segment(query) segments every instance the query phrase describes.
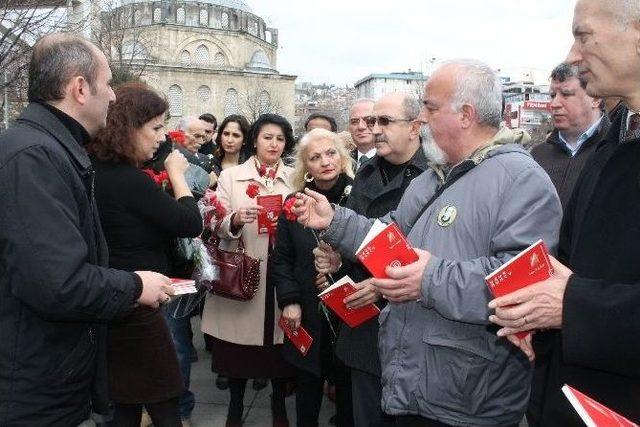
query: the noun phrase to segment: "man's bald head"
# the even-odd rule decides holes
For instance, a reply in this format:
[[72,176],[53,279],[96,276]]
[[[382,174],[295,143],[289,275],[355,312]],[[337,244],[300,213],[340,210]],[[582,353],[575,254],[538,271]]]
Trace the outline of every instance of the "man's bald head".
[[59,101],[65,98],[65,87],[74,77],[81,76],[85,79],[94,93],[95,84],[100,66],[97,55],[101,55],[100,51],[88,41],[80,36],[70,33],[55,33],[46,36],[39,40],[34,46],[29,67],[29,73],[28,98],[30,102],[38,101],[42,102]]

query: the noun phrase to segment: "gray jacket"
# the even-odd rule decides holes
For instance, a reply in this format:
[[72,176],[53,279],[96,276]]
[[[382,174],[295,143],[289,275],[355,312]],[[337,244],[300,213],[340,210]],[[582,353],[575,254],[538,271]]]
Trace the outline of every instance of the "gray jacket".
[[[397,209],[383,220],[397,222],[413,247],[427,249],[432,255],[424,273],[421,300],[398,304],[389,303],[380,315],[379,349],[382,368],[383,410],[393,415],[416,414],[449,424],[481,426],[516,424],[522,419],[527,404],[531,378],[531,366],[524,355],[505,339],[498,338],[488,319],[488,303],[492,298],[483,278],[540,237],[551,249],[555,250],[562,212],[557,194],[548,176],[523,148],[514,144],[524,135],[502,128],[488,146],[454,167],[446,177],[438,168],[432,168],[415,179],[407,190]],[[353,254],[373,222],[344,208],[337,207],[333,221],[323,235],[324,240],[340,249],[343,254]],[[472,165],[476,165],[440,195],[418,219],[414,218],[442,183]],[[447,224],[447,206],[454,206],[458,212],[453,221]]]

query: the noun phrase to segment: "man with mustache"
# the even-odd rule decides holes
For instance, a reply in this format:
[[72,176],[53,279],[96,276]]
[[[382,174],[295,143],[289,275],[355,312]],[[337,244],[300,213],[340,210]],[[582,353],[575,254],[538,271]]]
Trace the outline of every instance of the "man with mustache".
[[[409,185],[395,211],[383,218],[385,222],[396,222],[418,255],[419,261],[400,267],[386,267],[387,279],[367,279],[358,286],[374,287],[388,303],[379,316],[379,351],[382,370],[382,410],[396,417],[396,426],[517,426],[523,417],[528,402],[532,365],[508,340],[498,338],[490,328],[488,303],[492,296],[483,278],[541,237],[552,248],[556,245],[561,213],[559,198],[547,174],[520,145],[529,137],[523,132],[500,128],[502,104],[502,86],[496,73],[486,64],[473,60],[457,60],[444,64],[433,73],[426,86],[420,120],[428,125],[432,139],[427,146],[437,145],[443,164],[433,164]],[[322,195],[306,190],[307,195],[299,195],[296,211],[300,222],[311,228],[323,230],[320,237],[329,244],[337,247],[344,257],[352,257],[374,221],[345,208],[331,206]],[[378,121],[386,113],[376,110]],[[388,147],[379,146],[379,155]]]
[[[373,135],[376,153],[372,158],[362,165],[357,174],[347,204],[349,208],[362,215],[372,218],[380,217],[395,209],[408,185],[427,168],[427,159],[420,147],[420,123],[416,120],[420,109],[418,101],[408,94],[393,93],[383,97],[374,104],[370,115],[363,116],[359,122],[366,125]],[[362,427],[393,426],[393,419],[383,414],[380,403],[381,396],[380,365],[377,348],[378,338],[378,325],[375,319],[355,328],[341,325],[336,348],[337,355],[351,370],[354,416],[355,426]],[[384,306],[375,287],[365,280],[370,276],[363,266],[354,263],[348,275],[357,282],[358,291],[347,299],[349,306],[355,308],[374,302]],[[352,107],[352,113],[368,105],[365,101]]]
[[[498,334],[508,335],[523,329],[553,329],[555,334],[542,409],[541,426],[577,426],[583,424],[561,392],[561,386],[567,383],[636,423],[640,420],[640,328],[640,251],[637,244],[640,239],[640,191],[639,187],[640,151],[640,3],[636,1],[616,0],[579,0],[575,8],[573,24],[574,43],[566,61],[580,69],[580,77],[587,81],[586,90],[590,96],[621,98],[625,106],[614,115],[610,129],[583,170],[564,215],[558,254],[561,263],[552,258],[555,274],[550,279],[491,302],[491,307],[497,307],[493,321],[503,327]],[[531,353],[525,341],[520,348]]]
[[349,114],[348,130],[355,145],[356,149],[352,152],[352,156],[356,162],[356,172],[367,161],[375,155],[374,137],[372,131],[365,123],[364,118],[371,115],[374,103],[371,99],[362,98],[353,103],[350,109]]

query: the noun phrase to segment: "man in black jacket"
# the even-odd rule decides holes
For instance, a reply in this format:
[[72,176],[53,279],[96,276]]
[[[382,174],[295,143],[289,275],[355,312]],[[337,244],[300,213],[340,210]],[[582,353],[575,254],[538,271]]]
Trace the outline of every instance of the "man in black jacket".
[[551,106],[554,128],[545,143],[538,145],[532,149],[531,154],[549,175],[559,195],[563,208],[566,207],[578,177],[587,160],[594,151],[607,132],[610,124],[608,117],[602,113],[600,106],[601,99],[589,96],[586,92],[586,86],[587,82],[584,76],[579,76],[577,67],[562,62],[551,73],[551,82],[550,86]]
[[[376,155],[358,170],[348,202],[347,207],[362,215],[372,218],[382,217],[396,208],[405,190],[411,181],[427,169],[427,160],[420,144],[420,123],[416,120],[420,111],[420,106],[417,100],[408,94],[394,93],[382,97],[374,106],[372,115],[365,118],[368,127],[372,130],[375,140]],[[381,407],[381,371],[378,353],[378,324],[376,319],[354,328],[341,324],[336,351],[338,356],[351,370],[354,416],[355,426],[361,427],[391,426],[395,424],[394,419],[383,414]],[[379,300],[379,294],[373,285],[365,281],[370,275],[360,264],[352,266],[349,275],[360,289],[346,300],[353,309]]]
[[88,418],[91,412],[108,414],[105,341],[105,321],[128,312],[137,303],[157,307],[160,303],[168,302],[173,291],[168,278],[153,272],[127,272],[106,268],[108,256],[93,195],[93,169],[82,145],[105,123],[108,106],[115,98],[109,84],[111,74],[105,57],[97,48],[78,36],[60,33],[42,38],[34,47],[29,70],[29,104],[15,124],[0,137],[0,290],[0,426],[76,426]]
[[[600,107],[601,99],[589,96],[586,91],[587,80],[578,74],[578,68],[566,63],[561,63],[551,73],[550,95],[554,129],[545,142],[534,147],[530,153],[549,175],[557,191],[564,210],[567,205],[581,171],[608,131],[610,123],[607,115],[603,114]],[[552,344],[553,332],[541,332],[533,336],[533,344],[536,356],[534,376],[527,415],[528,424],[532,427],[539,426],[541,407],[549,364],[549,350]]]
[[[550,279],[493,301],[489,306],[498,308],[491,320],[504,327],[498,334],[506,335],[525,329],[556,329],[542,411],[541,426],[578,426],[583,424],[561,392],[561,386],[567,383],[635,422],[640,421],[640,325],[640,252],[638,248],[640,208],[639,170],[640,166],[640,114],[640,55],[640,3],[623,0],[578,0],[575,10],[573,28],[575,41],[566,61],[578,66],[587,83],[587,94],[601,97],[620,96],[626,107],[612,119],[611,128],[582,172],[564,215],[560,236],[559,257],[564,265],[552,258],[554,273]],[[511,341],[520,346],[529,356],[533,356],[527,342],[511,337]]]

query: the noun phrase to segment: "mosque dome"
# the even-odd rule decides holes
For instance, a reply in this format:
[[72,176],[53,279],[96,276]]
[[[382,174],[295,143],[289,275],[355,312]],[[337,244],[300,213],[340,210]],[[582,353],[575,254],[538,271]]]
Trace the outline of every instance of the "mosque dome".
[[[194,3],[215,5],[220,6],[231,8],[254,14],[252,10],[246,2],[241,0],[183,0],[180,2],[187,2]],[[150,0],[121,0],[122,5],[132,4],[137,3],[148,3]]]

